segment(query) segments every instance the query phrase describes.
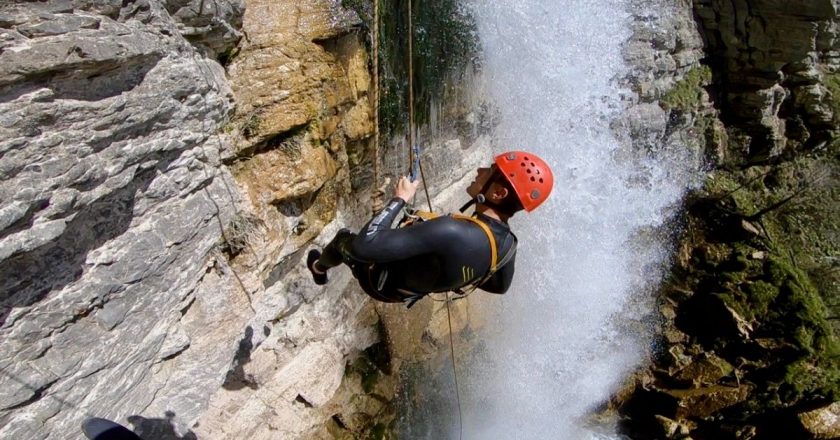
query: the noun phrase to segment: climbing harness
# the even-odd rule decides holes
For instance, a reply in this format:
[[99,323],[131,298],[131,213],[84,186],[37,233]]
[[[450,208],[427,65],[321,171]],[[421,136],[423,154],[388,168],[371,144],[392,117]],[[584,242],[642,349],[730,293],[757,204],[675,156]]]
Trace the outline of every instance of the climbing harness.
[[[499,246],[493,233],[487,223],[474,216],[470,216],[461,214],[449,214],[449,216],[455,219],[472,223],[479,227],[485,234],[489,242],[491,252],[490,265],[485,275],[472,281],[464,286],[455,290],[454,293],[460,295],[453,299],[463,299],[491,278],[497,271],[503,267],[515,256],[517,245],[517,240],[515,236],[511,234],[513,238],[513,243],[505,254],[499,259]],[[411,226],[420,222],[432,220],[441,217],[441,214],[433,212],[414,209],[406,208],[404,217],[400,222],[398,227],[402,228]],[[418,300],[427,294],[416,294]],[[409,303],[409,308],[417,300],[412,296],[413,302]]]

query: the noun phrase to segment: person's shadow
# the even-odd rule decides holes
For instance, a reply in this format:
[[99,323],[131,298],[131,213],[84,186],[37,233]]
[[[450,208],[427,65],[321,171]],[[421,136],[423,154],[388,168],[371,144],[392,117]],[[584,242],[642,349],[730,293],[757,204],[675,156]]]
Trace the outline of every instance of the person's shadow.
[[147,418],[137,415],[129,416],[128,421],[133,425],[135,433],[146,440],[198,440],[197,436],[191,431],[186,432],[183,436],[179,436],[175,429],[173,421],[175,413],[167,410],[164,414],[165,418]]
[[128,421],[135,427],[133,431],[122,425],[111,420],[99,418],[87,418],[82,425],[82,429],[86,437],[90,440],[197,440],[197,436],[190,430],[181,437],[176,433],[173,421],[175,413],[171,411],[165,411],[165,418],[157,419],[151,419],[136,415],[128,417]]

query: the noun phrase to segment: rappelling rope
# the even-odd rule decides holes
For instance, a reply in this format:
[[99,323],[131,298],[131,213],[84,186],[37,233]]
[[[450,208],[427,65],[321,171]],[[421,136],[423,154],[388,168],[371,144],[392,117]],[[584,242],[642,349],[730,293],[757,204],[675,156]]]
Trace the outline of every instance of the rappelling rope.
[[[414,158],[416,141],[414,107],[414,91],[413,84],[414,80],[413,63],[413,15],[412,0],[408,0],[408,65],[409,69],[408,73],[409,93],[409,162],[408,169],[411,170],[412,166],[416,162],[420,171],[420,175],[428,205],[429,212],[434,212],[432,205],[432,200],[429,193],[421,158],[417,148],[417,153],[418,157]],[[463,418],[461,401],[459,387],[457,363],[456,362],[452,324],[451,300],[451,292],[446,292],[446,306],[449,335],[451,361],[453,370],[453,375],[459,419],[459,439],[463,439]]]
[[[413,64],[413,22],[412,1],[408,0],[408,75],[409,97],[409,108],[408,106],[409,116],[409,165],[413,164],[415,160],[414,155],[415,136],[414,127],[414,115]],[[431,200],[427,200],[431,212]],[[425,187],[425,178],[424,185]]]
[[419,166],[420,174],[428,206],[430,212],[433,212],[431,200],[426,182],[422,161],[414,157],[414,147],[416,143],[415,118],[414,93],[413,82],[414,84],[413,59],[413,15],[412,0],[408,0],[408,65],[409,69],[408,73],[409,77],[409,147],[409,170],[416,159]]
[[379,64],[379,21],[380,19],[379,0],[373,0],[374,4],[374,14],[373,33],[371,40],[373,51],[373,108],[375,124],[374,125],[374,143],[373,174],[373,188],[375,192],[378,188],[379,176],[380,173],[379,168],[380,159],[379,155],[380,143],[380,117],[379,113],[380,107],[380,87]]

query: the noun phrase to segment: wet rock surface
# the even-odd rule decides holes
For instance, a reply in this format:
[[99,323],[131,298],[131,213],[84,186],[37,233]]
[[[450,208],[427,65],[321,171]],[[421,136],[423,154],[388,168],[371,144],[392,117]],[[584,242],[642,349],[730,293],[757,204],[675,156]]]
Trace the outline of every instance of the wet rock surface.
[[[747,154],[733,154],[731,160],[743,162],[760,162],[779,155],[799,145],[814,146],[829,141],[824,132],[833,130],[834,124],[829,94],[824,81],[824,75],[836,69],[837,55],[836,1],[824,0],[798,4],[767,1],[756,2],[711,0],[694,2],[694,9],[705,38],[709,64],[716,74],[717,93],[724,122],[738,126],[749,137]],[[799,131],[798,136],[791,136],[794,130]]]
[[[702,2],[680,2],[658,17],[637,17],[637,28],[624,54],[639,70],[629,83],[642,99],[658,104],[667,115],[666,138],[680,140],[711,169],[704,184],[688,197],[686,214],[678,220],[682,233],[672,273],[659,294],[657,312],[651,319],[661,323],[657,347],[651,354],[651,361],[614,400],[624,432],[634,438],[706,438],[725,439],[828,438],[840,381],[836,316],[840,296],[834,260],[838,247],[837,229],[838,116],[836,4],[821,1],[797,6],[775,2]],[[660,113],[643,107],[627,118],[631,127],[647,128],[662,125]],[[663,33],[647,31],[652,20]],[[664,138],[649,137],[652,146]]]
[[803,426],[808,433],[819,439],[828,439],[840,437],[840,402],[835,402],[827,406],[809,411],[800,413],[798,417]]

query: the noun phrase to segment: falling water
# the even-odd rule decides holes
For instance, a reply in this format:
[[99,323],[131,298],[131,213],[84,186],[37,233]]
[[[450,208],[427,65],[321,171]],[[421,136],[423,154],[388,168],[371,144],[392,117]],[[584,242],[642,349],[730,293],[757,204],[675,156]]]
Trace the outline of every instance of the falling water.
[[[623,97],[632,95],[619,84],[629,71],[621,55],[622,45],[630,36],[629,0],[473,0],[471,4],[483,49],[482,86],[485,94],[498,108],[501,120],[492,137],[495,150],[520,149],[533,151],[552,164],[556,180],[550,201],[532,214],[518,216],[511,223],[520,240],[514,285],[505,296],[483,295],[478,303],[491,318],[473,340],[480,341],[460,366],[465,439],[571,439],[611,437],[586,427],[587,414],[604,402],[642,358],[651,340],[628,324],[650,310],[649,297],[662,275],[672,245],[663,235],[650,232],[663,229],[689,183],[692,174],[682,158],[673,156],[679,148],[660,148],[658,153],[635,154],[613,123],[627,107]],[[448,406],[449,414],[436,420],[450,426],[445,435],[458,439],[456,408]],[[431,430],[421,431],[416,425],[411,438],[425,438]]]

